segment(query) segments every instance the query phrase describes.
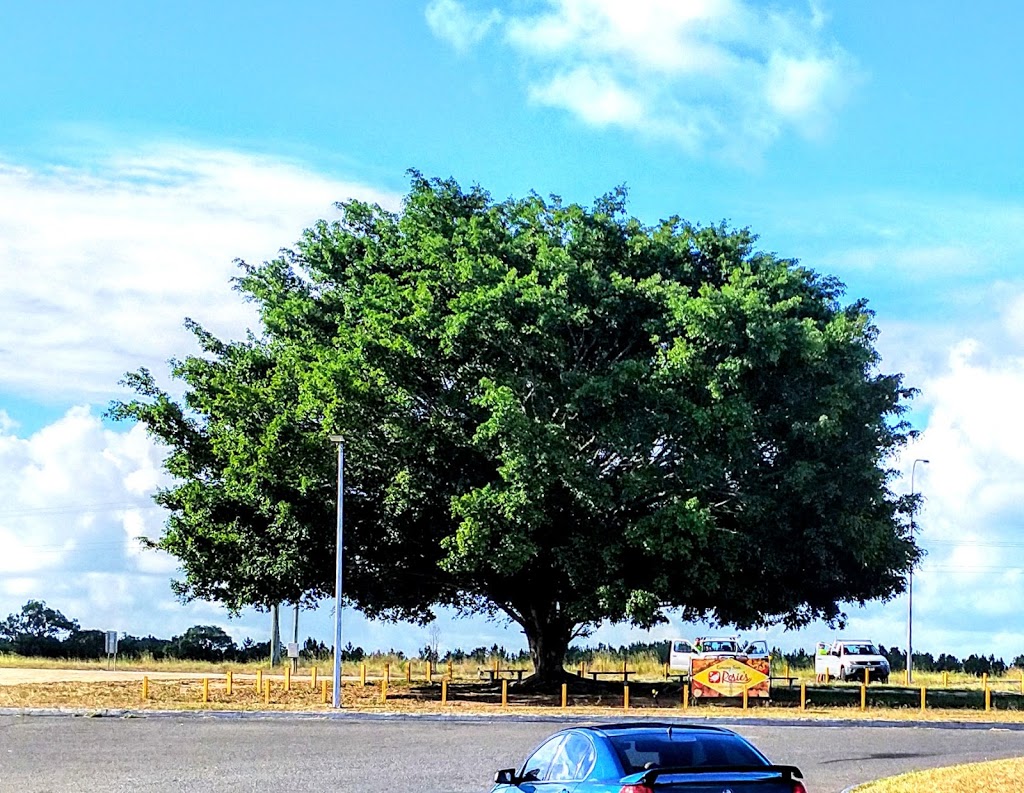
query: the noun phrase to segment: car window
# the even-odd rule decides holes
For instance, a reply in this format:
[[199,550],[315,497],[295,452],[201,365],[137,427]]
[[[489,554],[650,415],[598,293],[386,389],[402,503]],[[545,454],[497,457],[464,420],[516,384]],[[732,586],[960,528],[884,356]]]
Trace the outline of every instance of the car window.
[[692,652],[691,646],[688,642],[682,641],[677,641],[674,645],[673,652],[680,653],[688,653]]
[[549,774],[552,764],[561,745],[565,739],[565,735],[558,734],[540,746],[525,763],[520,777],[529,781],[543,781],[549,779]]
[[584,779],[592,770],[596,760],[596,750],[590,739],[579,733],[570,733],[559,747],[549,768],[546,779],[550,781],[571,781]]
[[611,740],[626,773],[630,774],[652,768],[691,767],[729,765],[764,765],[766,761],[754,748],[737,736],[714,733],[693,734],[677,733],[671,736],[666,732],[613,735]]

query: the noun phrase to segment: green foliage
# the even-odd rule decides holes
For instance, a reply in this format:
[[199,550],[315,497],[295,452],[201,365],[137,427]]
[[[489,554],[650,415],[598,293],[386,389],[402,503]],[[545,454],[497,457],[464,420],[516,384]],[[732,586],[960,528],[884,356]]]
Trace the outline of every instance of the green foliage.
[[114,417],[139,420],[171,449],[167,467],[177,482],[157,498],[173,515],[157,545],[182,560],[181,596],[213,598],[235,608],[326,596],[333,586],[334,453],[328,434],[346,437],[345,584],[347,598],[370,615],[428,620],[436,603],[509,618],[523,627],[542,675],[560,664],[569,641],[605,619],[653,626],[673,607],[687,620],[704,619],[743,626],[843,620],[843,605],[894,595],[918,552],[902,522],[915,504],[890,493],[888,459],[907,439],[901,377],[877,372],[876,331],[863,300],[843,305],[841,283],[754,248],[753,234],[720,226],[700,228],[675,217],[649,228],[626,214],[624,190],[616,190],[587,208],[535,196],[495,203],[485,191],[414,175],[404,207],[397,215],[357,201],[340,204],[341,219],[309,228],[294,250],[263,266],[244,266],[236,287],[259,308],[262,331],[243,342],[224,344],[193,324],[204,353],[174,364],[186,396],[176,403],[143,370],[128,379],[141,398],[112,408]]

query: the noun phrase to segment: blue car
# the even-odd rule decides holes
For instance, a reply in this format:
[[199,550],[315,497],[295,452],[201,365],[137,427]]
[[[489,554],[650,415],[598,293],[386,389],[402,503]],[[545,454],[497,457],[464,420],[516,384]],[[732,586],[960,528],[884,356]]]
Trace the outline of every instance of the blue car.
[[566,728],[554,734],[535,749],[519,770],[507,769],[496,772],[493,793],[657,793],[684,791],[688,793],[806,793],[800,771],[792,766],[774,765],[749,742],[734,732],[718,727],[645,722],[639,723]]

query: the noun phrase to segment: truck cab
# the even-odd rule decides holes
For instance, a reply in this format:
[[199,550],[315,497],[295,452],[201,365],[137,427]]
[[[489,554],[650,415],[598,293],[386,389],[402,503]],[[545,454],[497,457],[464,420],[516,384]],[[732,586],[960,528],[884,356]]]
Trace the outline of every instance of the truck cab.
[[823,642],[817,643],[815,653],[815,672],[818,680],[836,679],[842,681],[855,681],[874,680],[884,684],[888,682],[890,669],[887,659],[881,655],[872,641],[864,639],[848,640],[835,640],[830,644]]
[[693,658],[751,657],[758,658],[768,658],[767,644],[763,639],[744,644],[736,637],[712,637],[699,637],[692,641],[688,639],[674,639],[670,641],[669,668],[672,673],[686,675],[691,673]]

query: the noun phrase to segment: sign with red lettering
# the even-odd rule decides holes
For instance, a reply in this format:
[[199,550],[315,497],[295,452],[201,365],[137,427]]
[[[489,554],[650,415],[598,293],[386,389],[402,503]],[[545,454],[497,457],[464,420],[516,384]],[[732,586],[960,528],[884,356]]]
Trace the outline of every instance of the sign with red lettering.
[[693,697],[741,697],[745,689],[749,697],[769,697],[769,683],[770,679],[769,660],[764,658],[751,659],[740,657],[728,657],[726,658],[694,658],[692,662],[691,687]]

